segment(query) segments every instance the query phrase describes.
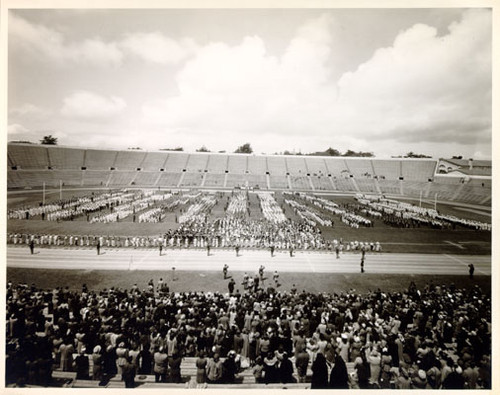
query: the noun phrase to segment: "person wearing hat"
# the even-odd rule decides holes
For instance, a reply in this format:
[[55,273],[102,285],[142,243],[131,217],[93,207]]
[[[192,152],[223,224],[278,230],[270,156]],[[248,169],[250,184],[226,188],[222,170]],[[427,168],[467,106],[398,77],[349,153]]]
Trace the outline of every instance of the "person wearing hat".
[[462,374],[463,373],[462,368],[458,365],[456,365],[443,382],[442,388],[445,389],[464,389],[465,385],[465,380]]
[[412,378],[411,382],[412,388],[417,389],[431,389],[431,387],[428,382],[426,373],[423,369],[419,369],[416,375]]

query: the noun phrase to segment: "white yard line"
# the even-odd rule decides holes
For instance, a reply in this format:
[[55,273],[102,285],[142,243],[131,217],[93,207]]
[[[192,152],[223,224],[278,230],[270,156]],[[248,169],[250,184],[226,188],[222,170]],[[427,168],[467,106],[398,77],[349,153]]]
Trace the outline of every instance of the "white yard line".
[[456,243],[454,243],[450,241],[443,241],[446,243],[454,246],[460,249],[464,249],[466,248],[461,245]]
[[[451,259],[457,262],[462,264],[463,265],[468,267],[469,263],[464,261],[460,259],[446,254],[441,254],[444,255],[446,257]],[[474,269],[477,271],[481,273],[481,274],[488,275],[488,274],[483,271],[482,271],[479,269]]]

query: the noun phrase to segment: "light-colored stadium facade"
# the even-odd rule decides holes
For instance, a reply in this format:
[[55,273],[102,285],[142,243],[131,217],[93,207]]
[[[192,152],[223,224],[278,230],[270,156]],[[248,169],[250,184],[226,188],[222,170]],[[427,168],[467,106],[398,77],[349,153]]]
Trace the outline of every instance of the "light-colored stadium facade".
[[248,188],[264,190],[284,190],[314,192],[365,193],[428,199],[484,205],[491,205],[491,162],[481,160],[481,168],[477,175],[474,171],[474,162],[468,161],[463,164],[463,172],[456,165],[451,174],[441,174],[444,160],[428,159],[390,159],[335,157],[206,153],[191,153],[172,151],[104,150],[30,144],[8,143],[8,189],[23,189],[38,188],[44,185],[48,188],[69,187],[91,187],[114,188],[133,187],[156,188],[184,188],[223,189]]

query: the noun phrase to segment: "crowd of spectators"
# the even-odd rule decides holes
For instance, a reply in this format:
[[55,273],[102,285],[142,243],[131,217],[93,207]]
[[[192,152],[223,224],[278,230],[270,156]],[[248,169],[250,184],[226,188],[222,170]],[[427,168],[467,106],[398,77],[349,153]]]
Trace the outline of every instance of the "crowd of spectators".
[[[84,284],[79,292],[66,287],[44,290],[25,284],[7,284],[6,383],[21,386],[27,384],[50,385],[52,370],[75,371],[77,379],[91,379],[104,383],[117,374],[129,386],[135,375],[155,375],[157,381],[182,382],[181,362],[184,357],[196,357],[197,383],[231,383],[242,370],[251,369],[257,383],[311,381],[311,388],[445,388],[491,388],[491,300],[477,286],[467,290],[444,285],[431,285],[418,290],[412,282],[407,290],[399,292],[374,291],[362,294],[353,290],[333,294],[275,290],[256,287],[226,294],[206,292],[170,293],[166,282],[151,280],[146,288],[92,290]],[[353,364],[353,374],[347,374],[346,364]]]

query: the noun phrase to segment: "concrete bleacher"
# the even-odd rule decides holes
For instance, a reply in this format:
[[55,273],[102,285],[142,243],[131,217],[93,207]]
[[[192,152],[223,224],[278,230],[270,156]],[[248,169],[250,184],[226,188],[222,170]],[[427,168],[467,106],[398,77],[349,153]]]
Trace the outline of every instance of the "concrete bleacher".
[[135,178],[138,172],[136,171],[112,171],[109,178],[107,182],[107,186],[129,186]]
[[181,177],[181,173],[166,172],[162,172],[160,177],[156,185],[156,186],[161,187],[177,187]]
[[304,158],[304,157],[299,156],[297,157],[286,157],[286,161],[287,169],[291,176],[292,175],[307,175],[308,171],[307,170],[306,162]]
[[215,173],[206,173],[204,186],[207,187],[222,187],[224,186],[225,174]]
[[214,155],[210,155],[208,161],[207,165],[207,169],[209,173],[224,173],[227,169],[228,157],[227,155],[213,154]]
[[386,194],[401,194],[401,181],[399,180],[377,179],[379,180],[377,180],[381,193]]
[[87,170],[109,170],[113,165],[115,161],[118,151],[104,150],[99,150],[89,149],[85,151],[84,167],[85,166]]
[[250,174],[264,174],[264,176],[267,170],[268,172],[267,162],[267,158],[264,156],[249,156],[248,159],[248,169],[247,169]]
[[65,148],[53,147],[48,150],[49,165],[54,169],[58,169],[63,170],[67,169],[70,170],[80,170],[84,163],[85,150],[81,149],[77,149],[69,150]]
[[117,170],[135,170],[141,167],[141,163],[142,163],[147,153],[141,151],[133,150],[128,151],[118,151],[113,167]]
[[80,170],[54,170],[53,173],[54,187],[59,187],[60,183],[64,186],[81,186],[84,172]]
[[229,173],[238,174],[245,174],[247,170],[247,160],[248,156],[239,154],[237,155],[229,155],[228,159],[228,163],[227,165]]
[[[256,383],[251,367],[242,370],[236,375],[234,384],[207,384],[207,389],[217,390],[220,389],[252,389],[256,390],[289,389],[309,389],[311,385],[312,370],[311,369],[312,363],[310,362],[308,367],[306,379],[306,383]],[[174,383],[170,382],[162,383],[156,383],[154,374],[143,375],[137,374],[135,380],[136,388],[153,389],[171,388],[172,389],[193,388],[196,384],[196,357],[183,357],[181,365],[181,383]],[[104,386],[100,386],[98,381],[76,379],[76,374],[73,372],[64,372],[60,370],[55,370],[52,375],[53,378],[67,380],[69,385],[73,388],[124,388],[125,386],[119,375],[112,377]],[[354,372],[353,362],[348,362],[346,364],[349,375]],[[90,372],[92,372],[92,358],[89,357]],[[291,360],[294,366],[296,365],[293,356]],[[293,376],[297,379],[296,370]]]
[[374,179],[366,178],[356,178],[356,183],[358,187],[360,192],[365,193],[376,193],[378,192],[376,187],[375,180]]
[[401,175],[401,160],[371,160],[374,170],[375,174],[379,179],[394,180],[398,180]]
[[354,175],[356,178],[368,176],[373,176],[374,171],[370,159],[360,158],[345,158],[346,165],[350,172],[350,174]]
[[419,180],[424,181],[428,179],[433,178],[435,170],[437,163],[435,160],[425,159],[407,159],[401,162],[401,167],[402,177],[406,180]]
[[311,190],[311,186],[309,181],[309,177],[305,176],[306,175],[302,176],[291,175],[290,178],[292,189],[307,190]]
[[23,169],[39,169],[37,170],[47,169],[49,165],[47,149],[46,146],[42,146],[29,144],[9,144],[8,149],[9,157],[12,163],[12,166],[16,166]]
[[267,163],[269,171],[271,176],[285,176],[287,171],[287,167],[286,165],[285,158],[284,157],[276,156],[269,156],[267,159]]
[[86,170],[82,172],[82,186],[106,186],[109,177],[112,171],[94,170]]
[[187,187],[232,188],[236,186],[283,189],[373,193],[384,193],[414,197],[433,198],[437,192],[438,199],[477,204],[490,204],[492,183],[491,177],[470,176],[466,174],[458,176],[435,174],[437,161],[432,159],[390,159],[268,155],[248,155],[242,154],[163,152],[127,150],[112,150],[86,149],[56,146],[44,146],[33,144],[9,143],[7,147],[7,176],[8,188],[40,188],[45,183],[46,187],[73,186],[114,187],[132,185],[147,187]]
[[157,171],[144,171],[140,170],[142,171],[137,172],[135,179],[133,181],[133,185],[140,186],[154,187],[156,183],[156,181],[159,177],[161,172]]
[[422,193],[422,197],[427,198],[428,196],[429,190],[431,183],[427,181],[402,181],[401,184],[403,192],[403,195],[418,198]]
[[320,191],[318,190],[325,191],[330,191],[334,189],[333,185],[332,185],[330,177],[324,176],[314,176],[312,174],[310,178],[311,180],[315,190]]
[[341,191],[352,192],[356,191],[356,190],[352,181],[350,178],[349,178],[338,177],[334,179],[335,187],[336,185],[337,190]]
[[7,171],[7,183],[8,187],[13,189],[20,188],[24,188],[27,186],[23,178],[23,172],[19,170],[17,171]]
[[180,172],[187,168],[186,167],[186,166],[189,155],[185,153],[171,152],[169,152],[169,154],[165,164],[165,171],[168,172]]
[[289,188],[287,176],[277,176],[271,175],[269,176],[270,188],[277,189],[287,189]]
[[168,154],[164,152],[147,152],[143,161],[140,166],[142,170],[147,171],[157,171],[162,168],[165,168],[165,164],[168,156]]
[[337,177],[337,178],[342,176],[345,174],[349,174],[349,171],[347,167],[343,158],[339,158],[333,157],[331,158],[325,158],[325,163],[327,167],[328,173],[329,175],[330,173],[332,177]]
[[[26,188],[30,188],[39,186],[45,182],[46,186],[50,186],[54,183],[53,172],[49,170],[30,170],[28,171],[19,170],[8,172],[11,173],[16,173],[18,178],[14,180],[16,187]],[[45,180],[41,183],[40,180]]]
[[324,158],[308,157],[306,158],[305,158],[307,169],[311,176],[315,175],[316,176],[320,176],[320,175],[324,176],[328,174],[328,170],[326,166],[325,160]]
[[227,176],[226,187],[232,188],[237,187],[247,187],[255,188],[257,187],[261,189],[267,189],[266,175],[241,174],[234,174],[228,173]]
[[206,154],[190,154],[186,164],[186,171],[189,172],[196,172],[203,171],[206,169],[209,156]]
[[194,187],[200,187],[203,180],[204,173],[203,172],[189,173],[185,172],[181,182],[179,186]]
[[429,198],[435,199],[436,193],[438,200],[452,200],[458,188],[461,184],[457,182],[456,183],[448,179],[447,182],[439,182],[433,181],[435,182],[430,183],[429,189]]

